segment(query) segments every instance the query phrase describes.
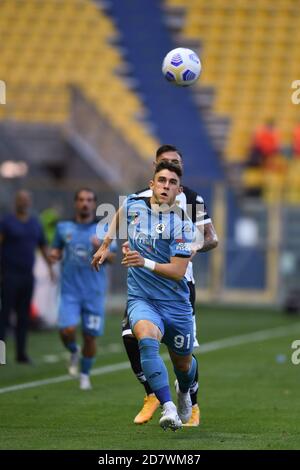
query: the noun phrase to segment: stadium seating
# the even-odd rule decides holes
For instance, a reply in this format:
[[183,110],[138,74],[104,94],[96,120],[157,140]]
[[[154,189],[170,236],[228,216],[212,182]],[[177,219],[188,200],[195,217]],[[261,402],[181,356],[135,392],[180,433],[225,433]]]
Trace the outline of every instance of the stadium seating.
[[110,122],[131,144],[142,158],[149,158],[158,144],[146,125],[145,110],[139,97],[120,74],[124,71],[126,66],[116,45],[118,33],[110,18],[91,0],[6,0],[0,2],[0,28],[1,48],[0,78],[8,84],[8,93],[7,105],[0,109],[0,119],[9,119],[30,122],[41,122],[57,124],[63,123],[68,118],[69,104],[68,85],[73,84],[81,88],[86,97],[95,103],[98,109]]
[[[272,117],[281,133],[283,145],[290,145],[292,130],[300,116],[300,107],[291,103],[292,82],[300,77],[300,66],[298,40],[300,36],[299,22],[300,14],[300,3],[293,0],[234,0],[227,2],[220,0],[166,0],[167,6],[184,11],[181,32],[186,41],[199,46],[203,63],[203,72],[198,86],[209,86],[214,88],[215,95],[213,110],[217,115],[229,117],[231,122],[224,152],[225,163],[242,163],[246,161],[253,132],[256,127]],[[295,200],[295,194],[299,193],[289,188],[289,201]],[[250,181],[253,176],[251,170],[246,180]],[[268,200],[272,199],[270,192],[266,190]],[[258,179],[267,180],[261,175]],[[293,180],[288,177],[289,181],[294,184]]]

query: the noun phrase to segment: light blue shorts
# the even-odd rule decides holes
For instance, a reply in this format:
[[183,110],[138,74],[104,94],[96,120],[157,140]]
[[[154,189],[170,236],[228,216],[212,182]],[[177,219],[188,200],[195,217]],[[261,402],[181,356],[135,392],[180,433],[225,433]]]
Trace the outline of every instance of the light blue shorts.
[[61,329],[73,326],[77,326],[81,322],[83,332],[88,335],[95,336],[101,336],[104,330],[105,310],[105,300],[103,296],[95,295],[91,295],[91,298],[87,299],[83,299],[72,294],[63,293],[61,295],[59,308],[58,323],[59,328]]
[[155,324],[160,330],[163,336],[162,342],[166,344],[169,349],[179,355],[188,355],[192,352],[193,348],[194,335],[193,330],[193,313],[191,304],[188,302],[166,301],[158,300],[150,300],[139,298],[132,298],[128,300],[128,316],[132,332],[136,323],[141,320],[147,320]]

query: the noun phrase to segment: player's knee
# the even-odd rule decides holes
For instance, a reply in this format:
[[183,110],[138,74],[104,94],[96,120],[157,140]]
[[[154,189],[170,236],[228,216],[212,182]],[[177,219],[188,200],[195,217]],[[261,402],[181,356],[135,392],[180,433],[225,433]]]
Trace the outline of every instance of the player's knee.
[[72,326],[73,327],[66,327],[61,329],[60,331],[60,335],[64,338],[69,338],[74,336],[76,328]]
[[153,323],[147,320],[140,320],[135,324],[134,329],[134,334],[137,339],[140,340],[144,338],[150,338],[155,339],[159,341],[161,340],[161,333],[158,327]]
[[177,370],[184,373],[189,371],[191,364],[191,358],[189,357],[178,357],[178,355],[174,361],[174,366],[175,366]]
[[182,363],[183,364],[179,363],[179,365],[176,365],[176,369],[180,371],[181,372],[188,372],[190,367],[189,365]]

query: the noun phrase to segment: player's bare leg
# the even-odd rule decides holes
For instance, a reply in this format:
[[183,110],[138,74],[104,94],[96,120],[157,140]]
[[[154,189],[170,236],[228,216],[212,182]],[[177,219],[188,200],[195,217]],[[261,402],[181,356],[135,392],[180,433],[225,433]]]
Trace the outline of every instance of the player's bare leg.
[[60,330],[60,336],[63,343],[67,350],[71,353],[70,358],[68,369],[69,373],[72,377],[78,377],[79,353],[79,348],[76,341],[76,326],[70,326],[72,327],[67,327]]

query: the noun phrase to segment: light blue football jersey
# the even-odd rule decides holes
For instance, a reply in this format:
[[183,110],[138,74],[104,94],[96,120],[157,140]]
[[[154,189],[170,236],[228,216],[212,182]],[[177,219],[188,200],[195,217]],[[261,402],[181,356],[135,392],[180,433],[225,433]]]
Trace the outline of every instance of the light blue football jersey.
[[[191,255],[191,244],[194,238],[194,226],[191,221],[182,210],[178,206],[174,206],[174,209],[166,213],[158,212],[152,209],[149,197],[141,197],[134,194],[129,196],[124,203],[123,208],[127,215],[128,238],[131,250],[136,250],[145,258],[151,259],[156,262],[165,264],[170,262],[170,258],[176,256],[189,258]],[[143,298],[155,300],[184,301],[189,302],[189,289],[185,278],[179,281],[172,280],[161,276],[144,268],[136,267],[130,267],[128,270],[128,298]]]
[[[61,275],[61,294],[71,294],[78,298],[84,298],[94,294],[99,295],[105,295],[107,287],[107,281],[106,268],[105,263],[97,273],[92,267],[91,263],[93,255],[96,250],[91,241],[92,237],[96,236],[97,221],[88,224],[78,223],[75,221],[62,221],[57,224],[55,236],[52,246],[63,250],[63,255]],[[116,243],[111,244],[111,251],[116,251]]]

